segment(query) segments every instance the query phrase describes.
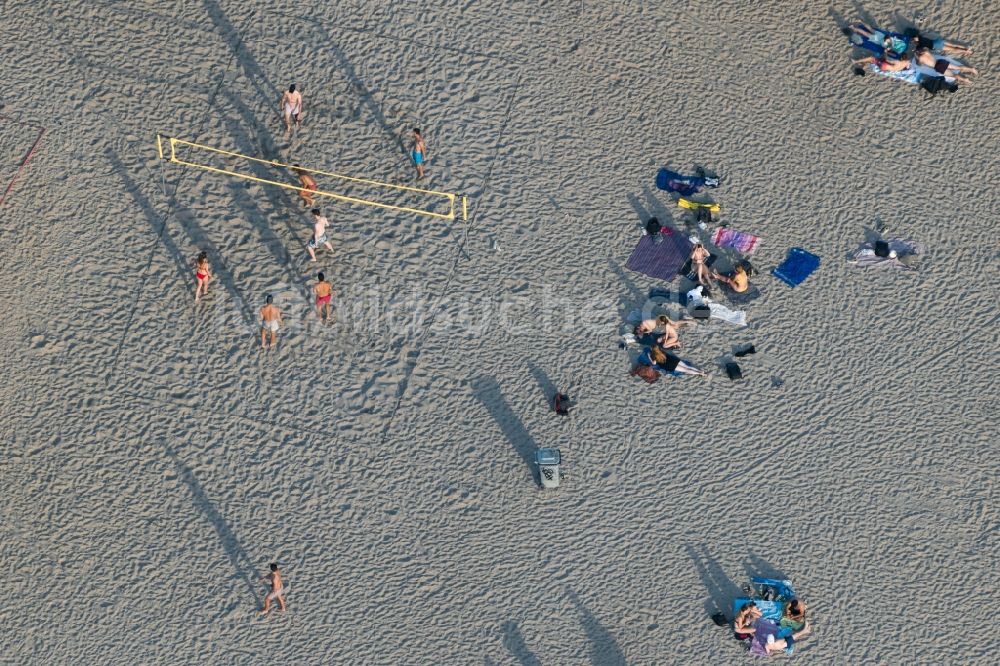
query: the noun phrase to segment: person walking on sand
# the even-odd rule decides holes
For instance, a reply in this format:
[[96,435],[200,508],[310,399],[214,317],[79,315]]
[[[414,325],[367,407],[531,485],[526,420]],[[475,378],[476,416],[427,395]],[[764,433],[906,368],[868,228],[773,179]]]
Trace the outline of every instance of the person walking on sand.
[[414,127],[413,132],[413,147],[411,151],[411,155],[417,172],[417,176],[418,180],[424,178],[424,164],[428,157],[426,145],[422,136],[420,129]]
[[[276,346],[277,333],[279,329],[283,324],[282,316],[280,311],[273,303],[273,296],[269,293],[265,298],[266,304],[260,309],[261,323],[261,347],[264,349]],[[270,343],[266,345],[267,334],[270,333]]]
[[269,564],[270,572],[267,577],[263,579],[269,582],[270,586],[270,590],[265,599],[263,609],[258,613],[261,615],[266,615],[270,609],[271,602],[276,599],[279,605],[280,611],[285,612],[286,606],[284,596],[284,588],[280,571],[276,563]]
[[316,296],[316,304],[317,316],[324,322],[329,321],[331,318],[332,285],[325,280],[325,276],[323,272],[318,272],[318,280],[313,289]]
[[206,252],[201,252],[196,259],[196,291],[195,302],[198,303],[202,294],[207,296],[209,283],[212,278]]
[[314,193],[318,188],[317,184],[311,176],[296,163],[293,167],[293,172],[298,176],[301,185],[303,189],[299,190],[299,193],[307,207],[314,206]]
[[301,93],[296,90],[295,84],[291,84],[287,91],[283,93],[280,105],[284,115],[287,131],[291,131],[293,120],[296,125],[300,125],[300,114],[302,113],[303,101]]
[[313,208],[311,212],[314,218],[314,232],[313,236],[307,245],[307,248],[313,262],[317,262],[315,251],[321,246],[325,246],[333,254],[333,248],[327,237],[326,230],[329,223],[326,217],[322,216],[320,209]]

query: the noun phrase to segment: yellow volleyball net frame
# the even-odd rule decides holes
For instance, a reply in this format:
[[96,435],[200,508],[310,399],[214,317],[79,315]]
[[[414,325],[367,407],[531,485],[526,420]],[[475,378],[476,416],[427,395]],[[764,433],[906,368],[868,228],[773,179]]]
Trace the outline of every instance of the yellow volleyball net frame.
[[[172,163],[222,174],[300,192],[309,192],[315,196],[322,196],[349,203],[363,205],[449,220],[455,220],[460,213],[463,221],[468,220],[468,206],[467,197],[461,196],[461,211],[457,206],[459,197],[455,194],[349,176],[281,163],[273,160],[266,160],[158,134],[156,138],[159,157]],[[339,180],[397,192],[414,193],[442,200],[447,203],[448,209],[447,213],[408,206],[394,204],[320,190],[310,190],[301,186],[260,177],[210,165],[188,161],[177,156],[177,146],[187,147],[212,153],[246,160],[271,167],[297,169],[307,173],[330,177]]]

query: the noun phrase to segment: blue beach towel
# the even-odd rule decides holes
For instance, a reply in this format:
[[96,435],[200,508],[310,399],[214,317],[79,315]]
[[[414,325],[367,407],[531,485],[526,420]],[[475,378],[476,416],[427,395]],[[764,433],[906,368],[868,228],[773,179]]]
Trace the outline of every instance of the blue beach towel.
[[701,191],[706,186],[706,178],[697,176],[686,176],[663,168],[658,171],[656,178],[656,185],[659,189],[672,192],[676,192],[682,196],[688,196]]
[[800,248],[791,248],[786,258],[779,266],[772,270],[773,275],[793,288],[800,284],[819,267],[820,257]]
[[883,57],[885,53],[884,41],[887,36],[892,39],[892,55],[897,57],[903,54],[907,51],[909,45],[910,39],[907,35],[881,30],[873,30],[863,24],[857,24],[857,26],[873,33],[870,38],[864,37],[857,33],[852,32],[849,38],[852,44],[858,47],[872,52],[878,57]]

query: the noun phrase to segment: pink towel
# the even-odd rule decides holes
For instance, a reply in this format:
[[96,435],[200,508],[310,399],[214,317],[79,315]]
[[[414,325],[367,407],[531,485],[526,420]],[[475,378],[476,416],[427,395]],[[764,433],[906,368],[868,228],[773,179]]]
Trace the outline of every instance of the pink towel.
[[713,239],[713,244],[721,248],[732,248],[744,254],[749,254],[753,252],[760,242],[760,238],[748,233],[720,227],[714,232]]

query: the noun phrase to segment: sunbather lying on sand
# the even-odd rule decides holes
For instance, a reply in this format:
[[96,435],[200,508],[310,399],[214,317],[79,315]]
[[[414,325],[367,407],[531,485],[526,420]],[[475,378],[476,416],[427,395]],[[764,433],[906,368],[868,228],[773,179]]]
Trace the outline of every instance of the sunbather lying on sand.
[[951,58],[939,57],[926,48],[916,50],[916,63],[933,69],[940,74],[947,77],[951,77],[960,82],[967,83],[971,81],[963,76],[965,74],[977,75],[978,71],[974,67],[965,66]]
[[700,370],[675,356],[665,353],[657,347],[649,347],[636,359],[640,364],[652,367],[662,374],[681,375],[690,375],[707,376],[707,373]]
[[656,338],[655,343],[663,349],[680,348],[679,335],[677,328],[694,324],[695,322],[688,320],[673,321],[665,315],[660,315],[655,319],[646,319],[634,328],[634,334],[637,340],[643,336],[647,336],[662,329],[663,334]]
[[859,66],[871,64],[884,72],[901,72],[911,68],[912,64],[911,60],[902,58],[898,59],[887,59],[883,57],[870,56],[851,61],[852,63]]

